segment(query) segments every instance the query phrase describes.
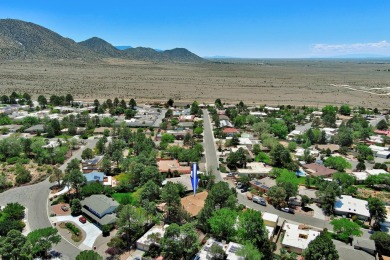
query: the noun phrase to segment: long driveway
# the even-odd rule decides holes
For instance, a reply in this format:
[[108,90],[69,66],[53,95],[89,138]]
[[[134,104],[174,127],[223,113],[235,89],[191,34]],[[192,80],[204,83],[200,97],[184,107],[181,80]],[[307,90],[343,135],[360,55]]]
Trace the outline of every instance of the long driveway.
[[[32,185],[14,188],[6,191],[0,194],[0,205],[4,205],[11,202],[18,202],[28,209],[27,219],[31,230],[48,227],[52,227],[48,217],[48,197],[50,192],[50,188],[53,184],[47,179],[39,183]],[[62,254],[62,259],[75,259],[78,254],[79,254],[80,250],[62,238],[61,242],[53,247],[54,250]],[[63,164],[60,168],[61,170],[65,169],[70,160],[75,158],[80,159],[82,151],[86,148],[91,148],[95,147],[97,140],[93,139],[88,139],[86,145],[81,147],[81,148],[73,153],[72,157]]]

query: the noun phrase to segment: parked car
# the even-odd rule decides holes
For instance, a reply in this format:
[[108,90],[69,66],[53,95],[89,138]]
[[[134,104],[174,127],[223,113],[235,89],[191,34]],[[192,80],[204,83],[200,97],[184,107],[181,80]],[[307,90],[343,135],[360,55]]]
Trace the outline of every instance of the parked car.
[[69,210],[70,209],[66,206],[64,205],[60,207],[62,208],[61,209],[65,212]]
[[242,186],[241,185],[242,189],[241,187],[241,193],[247,192],[249,189],[248,187]]
[[241,189],[242,187],[242,183],[241,182],[237,182],[237,186],[236,187],[237,189]]
[[252,200],[253,196],[251,192],[247,191],[249,192],[246,192],[246,195],[248,200]]
[[286,207],[285,208],[281,208],[281,211],[292,214],[296,214],[295,213],[294,209],[293,209]]
[[233,175],[230,171],[227,175],[227,177],[232,177]]
[[258,196],[254,196],[252,200],[254,202],[259,204],[263,206],[267,206],[266,202],[264,198]]
[[86,218],[82,216],[79,218],[79,221],[84,224],[87,222]]

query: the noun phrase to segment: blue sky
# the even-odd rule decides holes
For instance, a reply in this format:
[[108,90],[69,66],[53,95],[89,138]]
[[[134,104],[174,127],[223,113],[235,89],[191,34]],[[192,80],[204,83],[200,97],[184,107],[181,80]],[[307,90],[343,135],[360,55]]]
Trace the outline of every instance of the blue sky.
[[137,0],[119,1],[78,1],[28,0],[24,1],[12,0],[0,0],[0,18],[14,18],[36,23],[77,41],[81,41],[94,36],[100,37],[115,45],[145,46],[161,49],[169,49],[177,47],[184,47],[202,56],[210,56],[217,55],[253,58],[276,58],[325,57],[358,54],[390,55],[390,1],[384,0],[318,0],[304,1],[294,0],[221,1],[204,0],[158,1]]

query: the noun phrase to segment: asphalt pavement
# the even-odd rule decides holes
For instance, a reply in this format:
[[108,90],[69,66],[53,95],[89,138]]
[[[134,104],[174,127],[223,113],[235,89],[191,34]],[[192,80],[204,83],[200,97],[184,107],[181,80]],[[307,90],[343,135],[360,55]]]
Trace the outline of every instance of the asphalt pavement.
[[206,161],[206,170],[211,170],[212,172],[215,176],[215,180],[216,182],[223,181],[219,170],[218,169],[219,165],[219,161],[217,156],[215,143],[212,125],[211,126],[211,121],[207,109],[203,109],[203,115],[204,137],[204,146]]

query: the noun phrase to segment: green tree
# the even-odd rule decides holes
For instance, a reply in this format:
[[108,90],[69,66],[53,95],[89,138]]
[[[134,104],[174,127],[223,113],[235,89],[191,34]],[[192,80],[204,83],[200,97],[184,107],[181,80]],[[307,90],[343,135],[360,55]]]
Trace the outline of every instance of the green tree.
[[143,187],[141,194],[141,201],[156,201],[160,196],[160,188],[154,181],[150,180],[144,184]]
[[200,211],[198,222],[199,225],[203,230],[208,232],[210,230],[210,226],[208,224],[208,220],[216,209],[226,208],[235,209],[236,207],[236,194],[235,189],[231,190],[226,182],[218,182],[212,186],[210,190],[206,199],[204,208]]
[[267,255],[266,259],[272,259],[273,249],[269,242],[266,229],[262,217],[261,212],[252,209],[248,209],[245,211],[240,213],[238,217],[237,230],[237,237],[239,242],[244,244],[249,242],[256,246],[260,251]]
[[52,248],[53,245],[57,244],[61,241],[61,237],[58,233],[58,230],[54,228],[50,227],[46,228],[43,228],[35,230],[31,232],[27,235],[27,240],[31,245],[32,247],[31,252],[32,250],[32,255],[45,257],[46,256],[48,251]]
[[81,157],[83,160],[92,159],[93,157],[93,153],[92,149],[88,148],[84,149],[86,150],[83,150]]
[[374,240],[375,244],[375,246],[380,256],[381,255],[386,255],[386,256],[390,255],[390,235],[387,233],[377,231],[379,232],[376,232],[372,235],[371,235],[370,239]]
[[85,250],[81,252],[76,256],[76,260],[103,260],[103,257],[102,257],[96,252],[92,250]]
[[341,106],[339,110],[339,112],[342,116],[343,115],[349,116],[351,114],[351,110],[349,106],[345,104]]
[[73,170],[69,173],[65,174],[63,181],[73,188],[74,188],[76,192],[76,196],[80,195],[79,194],[80,189],[86,182],[86,177],[82,174],[80,170]]
[[279,144],[278,144],[271,150],[270,154],[273,162],[273,166],[283,168],[285,167],[292,162],[291,156],[289,151],[286,149],[285,149],[283,145]]
[[199,105],[197,101],[194,101],[191,106],[190,112],[192,115],[196,115],[198,114],[200,110]]
[[376,197],[373,197],[368,199],[368,207],[371,218],[375,220],[373,226],[373,227],[377,228],[380,227],[380,222],[382,222],[386,219],[387,215],[386,207],[385,206],[384,202],[380,199]]
[[198,237],[193,224],[189,223],[185,224],[181,227],[174,223],[167,228],[163,238],[162,237],[161,244],[162,254],[164,257],[164,259],[172,260],[179,259],[192,259],[194,255],[198,252],[200,243],[199,245]]
[[118,224],[120,234],[124,234],[128,245],[136,239],[143,234],[145,224],[149,221],[149,217],[144,209],[135,207],[131,205],[126,205],[119,211],[118,215],[117,226]]
[[219,244],[215,243],[213,243],[212,247],[211,245],[209,252],[208,250],[208,255],[210,256],[212,260],[222,260],[226,259],[226,254],[224,250]]
[[134,109],[137,105],[137,104],[134,98],[131,98],[129,102],[129,105],[131,109]]
[[289,142],[288,146],[288,150],[291,151],[295,151],[297,148],[297,143],[295,142]]
[[235,226],[237,215],[236,211],[233,210],[228,208],[223,208],[214,212],[212,216],[208,221],[209,224],[211,228],[211,233],[217,238],[221,240],[225,240],[230,241],[233,239],[236,234],[236,230]]
[[44,97],[46,96],[40,95],[37,100],[40,106],[44,108],[46,107],[47,103],[47,99]]
[[5,214],[6,218],[14,220],[20,220],[24,218],[25,214],[24,209],[25,211],[25,207],[20,204],[21,203],[16,202],[14,203],[8,203],[4,208],[2,211],[3,214]]
[[167,215],[167,221],[170,222],[175,222],[180,223],[182,218],[183,209],[182,209],[180,197],[178,187],[175,183],[169,182],[164,186],[162,190],[161,197],[162,201],[166,203],[167,212],[166,217]]
[[270,200],[272,205],[279,208],[283,206],[285,204],[285,200],[287,196],[286,190],[282,187],[274,186],[268,190],[267,194]]
[[57,182],[58,187],[62,186],[61,185],[61,181],[64,176],[63,172],[58,168],[56,167],[54,168],[53,169],[51,176],[50,174],[49,181],[52,182]]
[[386,122],[387,121],[383,119],[379,121],[376,126],[378,130],[387,130],[388,128],[388,123]]
[[337,182],[332,181],[332,182],[325,181],[321,181],[318,185],[319,189],[316,194],[320,201],[323,209],[326,213],[330,214],[333,213],[334,205],[335,202],[337,197],[341,196],[341,191]]
[[71,202],[71,211],[73,216],[79,216],[82,212],[82,207],[81,203],[79,199],[73,199]]
[[348,169],[352,168],[351,164],[343,158],[339,156],[332,156],[325,160],[324,164],[327,168],[328,167],[335,169],[340,172],[344,172],[346,168],[347,169]]
[[329,233],[325,230],[313,240],[309,243],[308,247],[304,250],[303,255],[305,258],[305,260],[338,260],[339,256],[334,244],[331,239]]
[[249,243],[245,243],[245,245],[239,249],[236,253],[236,255],[244,257],[245,260],[256,260],[263,259],[263,255],[253,244]]
[[364,163],[364,162],[358,162],[358,164],[356,166],[356,170],[360,172],[363,171],[367,170],[366,169],[366,167]]
[[340,239],[347,242],[350,237],[355,236],[360,237],[363,233],[360,228],[360,227],[357,223],[353,222],[346,218],[341,218],[339,219],[334,219],[329,223],[333,225],[333,229],[336,233],[339,238]]
[[27,259],[30,254],[28,245],[26,245],[26,238],[20,231],[14,230],[12,230],[7,233],[7,235],[0,240],[0,256],[4,259]]

